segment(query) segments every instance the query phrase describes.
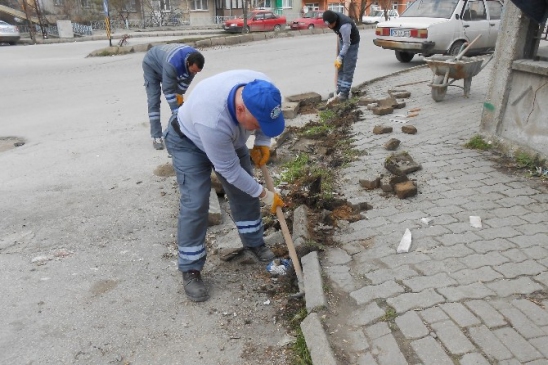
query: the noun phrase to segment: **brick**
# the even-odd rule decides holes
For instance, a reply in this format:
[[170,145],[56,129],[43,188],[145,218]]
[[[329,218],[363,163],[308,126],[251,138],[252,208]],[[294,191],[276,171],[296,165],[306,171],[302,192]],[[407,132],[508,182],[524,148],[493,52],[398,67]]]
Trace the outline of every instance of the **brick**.
[[491,268],[486,266],[484,266],[477,269],[467,269],[456,272],[449,275],[459,283],[459,284],[464,285],[469,284],[475,282],[489,282],[497,279],[502,278],[502,275]]
[[536,275],[546,271],[546,267],[537,263],[536,261],[532,260],[528,260],[520,263],[512,263],[514,262],[507,263],[494,267],[494,269],[502,274],[507,278],[514,278],[518,276],[525,275]]
[[542,290],[542,286],[534,282],[527,277],[519,277],[521,278],[506,280],[500,280],[484,284],[489,288],[497,293],[497,296],[503,298],[511,295],[518,294],[529,294],[538,290]]
[[474,313],[479,317],[480,317],[487,327],[491,328],[506,325],[507,323],[503,316],[487,302],[482,300],[474,300],[465,302],[465,305]]
[[451,354],[456,355],[461,355],[471,351],[475,351],[475,346],[469,341],[459,328],[451,321],[444,321],[442,322],[438,322],[431,325],[432,329],[434,330],[441,341]]
[[405,337],[409,339],[415,339],[423,337],[428,335],[429,331],[422,321],[418,314],[414,311],[410,311],[394,319],[398,327]]
[[397,313],[401,313],[406,312],[411,309],[422,308],[427,308],[445,301],[443,297],[438,294],[432,289],[427,289],[419,293],[407,293],[401,294],[395,297],[387,299],[387,303],[393,307],[394,307]]
[[460,359],[459,364],[462,365],[489,365],[489,363],[481,354],[475,353],[468,353],[470,354],[466,354]]
[[495,335],[512,353],[519,361],[530,361],[543,357],[540,353],[513,329],[508,327],[506,327],[493,331]]
[[512,300],[512,304],[522,312],[533,322],[537,325],[542,326],[548,326],[548,312],[529,300],[521,299]]
[[412,342],[411,345],[416,354],[418,355],[424,365],[452,365],[454,364],[452,360],[445,352],[441,346],[436,340],[429,336]]
[[456,302],[465,299],[482,299],[495,294],[494,292],[481,283],[471,283],[473,284],[459,286],[455,287],[441,288],[437,291],[444,296],[448,301]]
[[398,344],[392,335],[388,334],[373,341],[371,351],[372,353],[377,355],[377,362],[381,365],[406,365],[408,364],[403,354],[400,350]]
[[511,352],[504,345],[487,327],[483,326],[473,327],[469,328],[469,334],[471,338],[476,344],[488,357],[490,359],[498,360],[499,361],[512,358],[513,356]]
[[459,326],[464,327],[469,327],[469,326],[481,324],[481,321],[472,313],[465,307],[459,303],[446,303],[440,305],[440,308],[450,316]]
[[350,296],[356,300],[357,304],[362,304],[367,303],[375,299],[382,298],[387,298],[396,295],[396,294],[404,292],[404,288],[393,281],[389,281],[378,285],[373,285],[367,286],[357,290],[350,293]]
[[402,283],[410,288],[414,292],[419,292],[425,289],[430,288],[436,288],[445,287],[457,284],[457,282],[445,273],[440,273],[430,276],[420,276],[408,279],[402,281]]

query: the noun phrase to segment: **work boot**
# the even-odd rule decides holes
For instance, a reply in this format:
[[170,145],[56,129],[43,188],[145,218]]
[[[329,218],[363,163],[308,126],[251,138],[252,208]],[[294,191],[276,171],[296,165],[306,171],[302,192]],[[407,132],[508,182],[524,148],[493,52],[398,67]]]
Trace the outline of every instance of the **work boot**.
[[338,100],[342,102],[348,100],[348,96],[347,94],[339,93],[337,95]]
[[183,273],[182,272],[184,289],[187,296],[190,300],[197,302],[206,301],[209,297],[206,287],[201,278],[200,271],[196,270],[191,270]]
[[157,150],[163,150],[164,148],[164,143],[162,138],[160,137],[156,138],[153,138],[153,147]]
[[275,258],[275,254],[264,244],[263,245],[255,247],[248,247],[249,251],[250,251],[256,256],[259,261],[264,262],[268,262],[274,259]]

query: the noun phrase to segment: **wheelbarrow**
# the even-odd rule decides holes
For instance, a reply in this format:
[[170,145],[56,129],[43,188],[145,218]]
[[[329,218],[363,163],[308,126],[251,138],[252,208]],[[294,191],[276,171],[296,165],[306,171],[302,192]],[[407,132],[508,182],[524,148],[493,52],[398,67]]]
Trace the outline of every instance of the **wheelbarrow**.
[[467,98],[470,92],[472,78],[480,72],[494,56],[492,55],[488,58],[484,64],[484,58],[474,57],[463,57],[466,52],[481,35],[472,40],[464,50],[461,50],[457,56],[450,55],[446,56],[438,55],[432,56],[424,59],[433,72],[433,78],[429,85],[432,90],[432,98],[437,102],[442,101],[445,97],[448,86],[452,86],[461,87],[452,83],[463,78],[464,82],[464,96]]

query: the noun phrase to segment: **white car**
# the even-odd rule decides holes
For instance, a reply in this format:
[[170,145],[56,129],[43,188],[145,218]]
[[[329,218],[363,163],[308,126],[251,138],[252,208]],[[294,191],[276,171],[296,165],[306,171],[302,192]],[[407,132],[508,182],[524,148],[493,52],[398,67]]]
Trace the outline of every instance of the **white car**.
[[20,37],[20,35],[19,30],[17,26],[11,25],[4,21],[0,21],[0,43],[9,43],[10,45],[14,45],[19,41]]
[[464,45],[481,35],[468,51],[467,55],[486,53],[492,52],[495,47],[503,5],[502,0],[415,0],[397,19],[377,24],[376,31],[376,37],[373,41],[376,46],[395,51],[396,58],[401,62],[406,63],[411,61],[415,54],[421,54],[426,57],[435,54],[443,54],[456,55],[462,50]]
[[[364,15],[362,18],[362,23],[365,24],[376,24],[380,22],[387,20],[385,17],[384,10],[374,10],[367,16]],[[388,10],[388,20],[390,20],[395,19],[399,17],[399,12],[398,14],[397,10],[391,9],[393,10]]]

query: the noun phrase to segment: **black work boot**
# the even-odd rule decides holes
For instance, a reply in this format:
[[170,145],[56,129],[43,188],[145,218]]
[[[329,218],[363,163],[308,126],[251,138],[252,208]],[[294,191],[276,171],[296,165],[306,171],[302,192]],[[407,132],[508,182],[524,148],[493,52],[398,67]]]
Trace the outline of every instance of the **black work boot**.
[[207,290],[201,278],[200,271],[194,270],[190,270],[182,273],[183,279],[184,289],[187,296],[191,301],[199,302],[207,300],[209,297]]
[[263,245],[256,247],[248,247],[249,251],[250,251],[256,256],[259,261],[263,262],[267,262],[272,260],[275,258],[275,254],[264,244]]

